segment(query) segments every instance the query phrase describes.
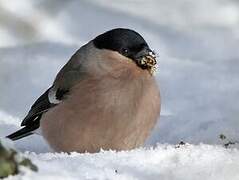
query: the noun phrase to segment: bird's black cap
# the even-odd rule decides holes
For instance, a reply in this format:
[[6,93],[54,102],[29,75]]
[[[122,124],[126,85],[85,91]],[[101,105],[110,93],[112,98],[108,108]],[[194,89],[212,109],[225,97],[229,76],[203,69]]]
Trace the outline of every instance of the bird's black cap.
[[142,36],[138,33],[134,31],[129,29],[118,28],[106,32],[96,37],[93,41],[94,44],[96,48],[101,49],[106,49],[116,51],[124,56],[129,58],[134,61],[137,65],[143,69],[149,70],[151,74],[155,68],[156,63],[156,57],[153,51],[151,50],[146,42]]
[[143,49],[149,49],[148,45],[142,36],[134,30],[121,28],[117,28],[106,32],[96,37],[93,41],[93,42],[95,46],[96,47],[100,49],[106,49],[110,50],[117,51],[125,56],[132,58],[140,51]]

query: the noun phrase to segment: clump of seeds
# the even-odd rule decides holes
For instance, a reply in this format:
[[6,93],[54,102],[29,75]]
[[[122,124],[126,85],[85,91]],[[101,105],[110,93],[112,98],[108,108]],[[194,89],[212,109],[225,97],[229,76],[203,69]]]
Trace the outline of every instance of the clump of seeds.
[[147,70],[149,71],[151,75],[155,72],[156,68],[157,60],[156,62],[156,57],[154,53],[150,53],[150,54],[142,58],[139,62],[140,66],[141,66],[145,69],[149,69]]

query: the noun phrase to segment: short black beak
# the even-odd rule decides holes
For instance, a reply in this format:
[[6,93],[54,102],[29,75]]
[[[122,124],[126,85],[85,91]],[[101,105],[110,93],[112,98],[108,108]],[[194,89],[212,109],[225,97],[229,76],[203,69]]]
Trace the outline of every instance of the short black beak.
[[142,68],[142,69],[146,69],[150,71],[151,74],[155,68],[156,63],[157,65],[156,57],[155,53],[151,50],[149,48],[145,48],[143,49],[135,56],[135,60],[138,66]]
[[148,55],[154,52],[150,49],[148,48],[144,48],[136,54],[135,59],[139,59]]

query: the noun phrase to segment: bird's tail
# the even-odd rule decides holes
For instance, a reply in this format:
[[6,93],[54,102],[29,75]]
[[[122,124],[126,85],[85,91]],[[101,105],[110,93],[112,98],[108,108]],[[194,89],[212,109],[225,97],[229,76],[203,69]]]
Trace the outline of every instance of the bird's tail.
[[32,130],[30,129],[28,128],[30,127],[25,126],[27,127],[24,127],[21,129],[5,137],[8,138],[14,141],[25,137],[33,134]]
[[35,133],[38,128],[39,128],[40,124],[39,118],[36,119],[36,120],[30,123],[29,123],[19,130],[5,137],[8,138],[14,141],[25,137],[31,135]]

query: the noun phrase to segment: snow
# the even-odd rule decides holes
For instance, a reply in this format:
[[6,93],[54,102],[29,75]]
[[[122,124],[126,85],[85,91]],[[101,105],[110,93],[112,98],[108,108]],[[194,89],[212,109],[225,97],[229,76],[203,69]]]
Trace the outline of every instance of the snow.
[[235,180],[239,178],[238,170],[239,164],[239,153],[238,149],[226,149],[220,146],[204,145],[202,144],[197,146],[193,145],[187,145],[176,148],[172,145],[161,144],[154,148],[143,148],[130,151],[115,152],[115,151],[102,151],[98,153],[92,154],[89,153],[81,154],[74,152],[70,154],[62,153],[48,153],[36,154],[32,152],[26,152],[24,155],[32,160],[39,167],[39,172],[35,173],[25,170],[19,175],[8,179],[15,180],[19,179],[23,176],[26,179],[33,179],[37,180],[44,179],[67,179],[71,180],[86,179],[107,179],[126,180],[145,179],[156,180],[161,179],[166,180],[170,180],[174,179],[179,180],[189,180],[193,179],[198,180],[204,179],[211,180],[223,180],[230,179]]
[[[26,171],[21,175],[8,179],[31,179],[36,178],[57,179],[190,179],[239,179],[238,162],[239,155],[237,146],[227,149],[220,145],[228,141],[238,141],[239,137],[238,130],[239,105],[238,101],[239,87],[238,70],[239,60],[239,2],[232,0],[215,0],[207,1],[171,0],[167,1],[159,0],[123,0],[119,1],[99,0],[79,1],[75,0],[63,1],[31,0],[13,1],[0,0],[0,128],[0,138],[19,128],[21,119],[25,116],[32,104],[41,93],[50,86],[56,74],[59,70],[79,47],[104,31],[117,27],[125,27],[134,29],[140,33],[157,53],[160,65],[157,74],[157,80],[160,86],[162,99],[162,114],[159,121],[147,142],[145,148],[124,152],[103,151],[96,154],[61,154],[53,153],[44,140],[39,136],[32,136],[16,142],[15,147],[25,155],[30,157],[39,167],[39,174]],[[173,148],[181,141],[192,143],[180,148]],[[227,139],[223,141],[219,138],[220,133],[226,135]]]

